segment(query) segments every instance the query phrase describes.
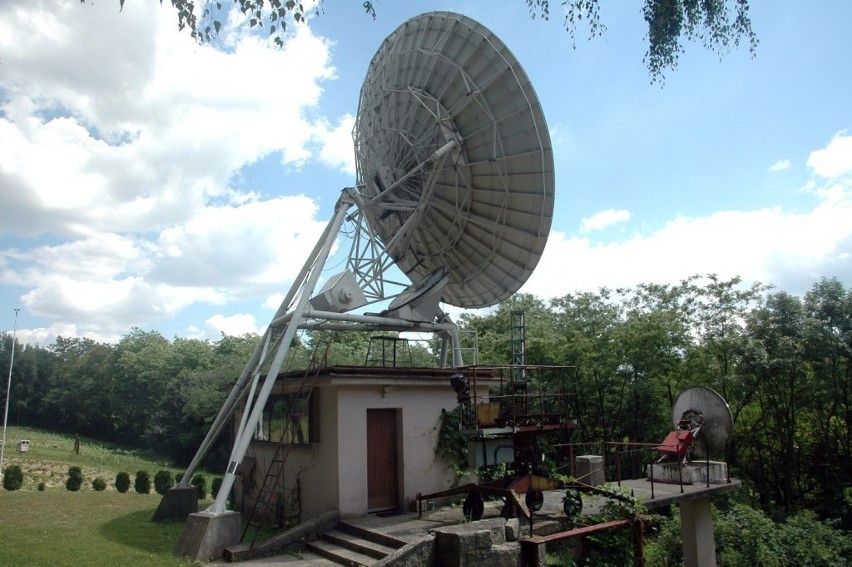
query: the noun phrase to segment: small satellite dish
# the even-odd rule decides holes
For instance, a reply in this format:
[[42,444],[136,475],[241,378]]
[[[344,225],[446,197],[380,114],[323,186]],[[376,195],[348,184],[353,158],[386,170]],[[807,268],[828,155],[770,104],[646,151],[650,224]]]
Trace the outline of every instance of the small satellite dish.
[[715,391],[706,387],[692,387],[680,393],[676,399],[672,411],[673,426],[677,430],[682,422],[687,421],[691,422],[693,426],[701,426],[695,442],[694,447],[696,457],[718,457],[726,455],[730,440],[734,432],[734,422],[728,403]]
[[411,18],[386,38],[371,61],[360,94],[359,107],[354,132],[359,191],[364,200],[363,214],[397,266],[417,285],[441,268],[447,268],[448,282],[442,291],[442,301],[465,309],[491,306],[507,298],[525,283],[541,257],[550,229],[554,203],[554,167],[551,143],[542,109],[529,79],[512,53],[491,31],[469,17],[449,12],[430,12]]

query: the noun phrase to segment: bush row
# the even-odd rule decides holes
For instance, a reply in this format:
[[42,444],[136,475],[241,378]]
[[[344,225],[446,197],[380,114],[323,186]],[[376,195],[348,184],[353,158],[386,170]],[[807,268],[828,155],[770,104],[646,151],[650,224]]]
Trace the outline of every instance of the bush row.
[[[22,469],[17,465],[9,465],[4,472],[2,485],[5,490],[12,491],[20,489],[23,485],[24,477]],[[160,470],[155,475],[153,481],[154,490],[161,495],[176,484],[179,478],[167,470]],[[151,493],[152,482],[148,471],[141,470],[136,473],[133,485],[135,492],[142,494],[147,494]],[[70,466],[68,472],[68,477],[65,483],[66,489],[70,491],[79,491],[83,483],[82,470],[77,466]],[[203,473],[194,473],[190,483],[196,490],[199,501],[207,497],[207,479]],[[119,472],[116,476],[114,486],[119,493],[126,493],[131,487],[131,478],[128,472]],[[104,491],[107,487],[107,481],[101,477],[97,477],[92,482],[92,488],[96,491]],[[215,477],[212,482],[211,495],[215,496],[222,482],[221,477]],[[46,487],[45,482],[39,482],[38,491],[44,491]]]
[[[175,486],[180,479],[180,475],[173,475],[169,470],[160,470],[155,475],[153,481],[153,487],[156,492],[162,495],[169,489]],[[148,494],[151,492],[152,482],[148,472],[140,470],[136,474],[134,484],[134,489],[137,493],[144,494]],[[196,489],[199,501],[203,499],[207,496],[207,481],[205,475],[199,472],[194,474],[191,480],[191,485]],[[120,492],[128,492],[130,485],[130,477],[128,473],[121,472],[117,475],[115,483],[116,489]],[[221,485],[221,478],[216,478],[213,482],[214,489]]]

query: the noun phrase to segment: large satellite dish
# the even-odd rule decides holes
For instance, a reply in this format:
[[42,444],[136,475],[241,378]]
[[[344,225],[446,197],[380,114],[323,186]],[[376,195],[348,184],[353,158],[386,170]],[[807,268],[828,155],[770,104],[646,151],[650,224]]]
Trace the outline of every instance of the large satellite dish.
[[[554,170],[551,144],[542,109],[528,77],[507,47],[490,31],[469,17],[447,12],[431,12],[407,20],[383,42],[371,62],[362,87],[354,135],[359,191],[366,201],[362,211],[398,267],[416,284],[445,267],[450,278],[443,290],[442,301],[466,308],[488,307],[507,298],[525,283],[540,259],[550,230],[554,203]],[[444,148],[445,154],[429,159]]]
[[[551,225],[554,202],[554,172],[552,150],[544,116],[530,81],[511,52],[492,32],[468,17],[448,12],[432,12],[408,20],[384,41],[370,63],[361,92],[354,134],[358,185],[343,190],[331,219],[290,288],[180,482],[184,488],[241,401],[246,402],[217,499],[205,513],[222,514],[237,472],[298,329],[426,331],[442,335],[441,360],[446,367],[448,344],[452,341],[452,367],[463,366],[457,327],[439,307],[440,300],[462,308],[486,307],[506,299],[526,282],[541,257]],[[328,277],[316,294],[327,261],[341,234],[348,237],[352,245],[344,272]],[[394,296],[385,292],[385,283],[407,285],[386,275],[394,264],[412,281],[405,290]],[[392,300],[382,313],[356,313],[356,309],[385,300]],[[352,223],[352,230],[341,230],[346,222]]]

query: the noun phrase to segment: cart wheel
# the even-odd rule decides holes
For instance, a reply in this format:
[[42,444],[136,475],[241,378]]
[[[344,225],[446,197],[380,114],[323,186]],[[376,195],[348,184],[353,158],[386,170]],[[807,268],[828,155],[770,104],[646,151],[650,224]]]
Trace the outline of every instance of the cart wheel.
[[573,489],[569,489],[565,491],[565,496],[563,499],[563,510],[567,517],[572,520],[578,519],[581,516],[583,503],[581,495],[579,491]]
[[463,514],[468,521],[474,521],[479,520],[482,518],[484,511],[484,502],[481,496],[477,493],[472,492],[467,495],[463,504]]
[[544,503],[544,495],[542,491],[534,490],[528,490],[525,495],[525,502],[529,510],[533,512],[541,509]]

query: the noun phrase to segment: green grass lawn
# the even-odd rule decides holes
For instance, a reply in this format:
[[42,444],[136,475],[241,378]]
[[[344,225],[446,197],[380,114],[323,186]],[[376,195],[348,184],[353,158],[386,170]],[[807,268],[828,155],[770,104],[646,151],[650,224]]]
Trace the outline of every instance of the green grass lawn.
[[174,556],[172,552],[183,527],[183,522],[155,523],[150,521],[160,500],[157,494],[144,495],[133,492],[129,493],[85,491],[76,492],[19,490],[14,492],[0,491],[0,566],[20,567],[27,566],[186,566],[194,563]]
[[[137,471],[146,470],[152,479],[158,470],[181,471],[160,458],[137,451],[81,438],[80,455],[74,454],[74,435],[64,435],[26,428],[11,427],[7,430],[3,467],[18,464],[24,473],[23,489],[9,492],[0,487],[0,567],[58,566],[186,566],[194,563],[174,556],[172,552],[183,528],[183,522],[155,523],[150,521],[161,499],[159,493],[139,494],[133,490],[133,479]],[[84,480],[79,492],[64,489],[69,467],[77,465],[82,469]],[[118,493],[113,484],[119,471],[129,472],[132,486],[127,493]],[[107,490],[100,492],[93,490],[91,483],[97,476],[107,480]],[[19,452],[16,445],[19,439],[30,439],[29,452]],[[42,481],[45,485],[45,491],[36,490]],[[199,510],[207,506],[204,502],[199,502]],[[212,479],[208,476],[208,490]]]
[[[81,490],[91,490],[91,481],[99,476],[108,482],[107,491],[115,491],[114,482],[116,474],[121,471],[128,472],[133,479],[138,470],[147,470],[152,479],[158,470],[164,469],[176,473],[183,473],[164,459],[136,450],[85,438],[81,439],[79,455],[74,452],[74,437],[35,429],[19,427],[9,427],[7,432],[3,468],[16,463],[24,472],[24,490],[35,490],[39,482],[44,482],[48,490],[65,490],[64,484],[68,477],[68,467],[77,465],[82,469],[84,480]],[[31,440],[28,452],[18,452],[17,442],[22,439]]]

